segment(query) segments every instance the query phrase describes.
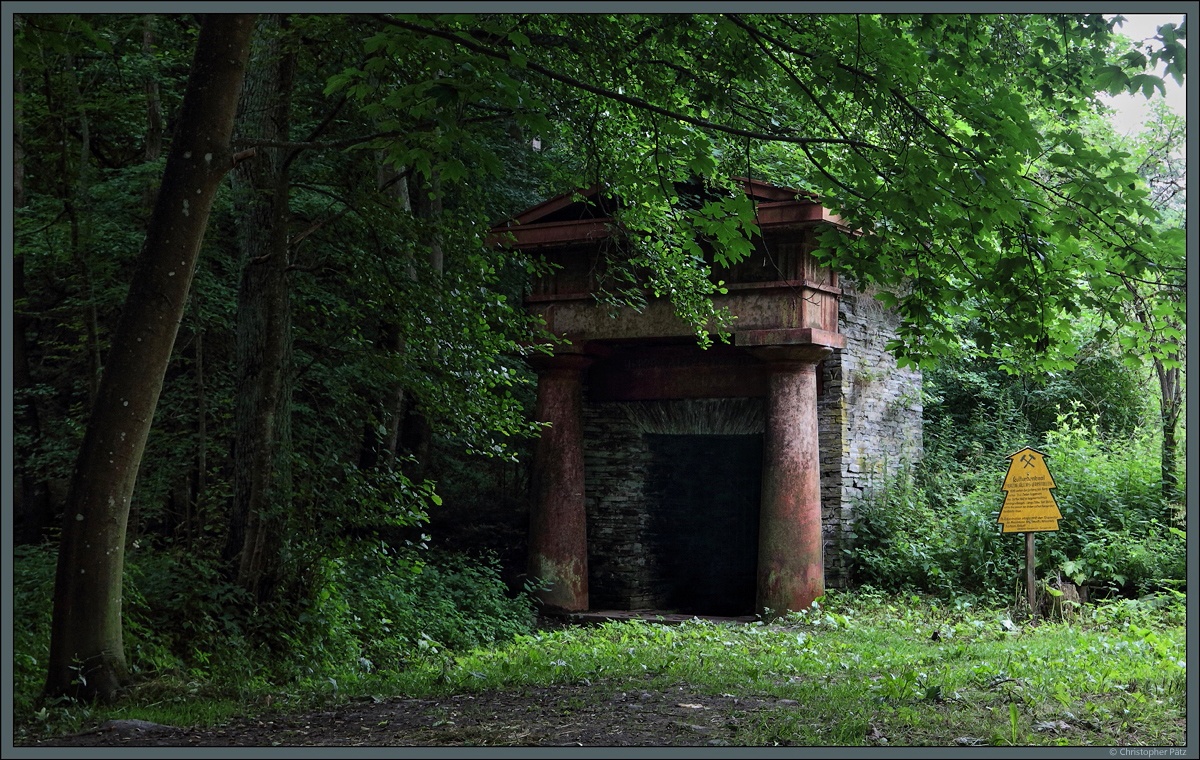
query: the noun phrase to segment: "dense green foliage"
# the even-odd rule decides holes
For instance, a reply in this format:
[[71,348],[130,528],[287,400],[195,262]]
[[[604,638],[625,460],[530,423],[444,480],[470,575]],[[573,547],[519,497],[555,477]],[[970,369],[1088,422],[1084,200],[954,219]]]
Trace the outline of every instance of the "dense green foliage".
[[1140,277],[1115,276],[1109,286],[1123,288],[1129,296],[1124,305],[1134,318],[1117,330],[1102,311],[1087,311],[1059,336],[1075,352],[1070,365],[1038,370],[1015,354],[987,355],[977,339],[980,321],[970,313],[948,318],[958,334],[957,351],[924,372],[924,456],[875,489],[861,504],[857,546],[848,550],[861,580],[891,588],[911,586],[951,596],[978,595],[1002,599],[1023,583],[1024,544],[1014,535],[1002,535],[996,519],[1005,495],[1001,488],[1007,455],[1029,445],[1046,453],[1057,486],[1054,495],[1063,517],[1057,532],[1040,534],[1036,540],[1038,578],[1086,585],[1094,591],[1139,594],[1165,587],[1181,588],[1187,574],[1182,499],[1177,486],[1185,474],[1176,452],[1176,430],[1182,405],[1181,346],[1163,349],[1163,335],[1183,336],[1182,311],[1150,304],[1155,298],[1175,302],[1184,291],[1168,286],[1182,275],[1184,256],[1179,241],[1183,197],[1181,119],[1160,106],[1143,133],[1119,140],[1103,120],[1088,121],[1085,132],[1127,149],[1126,170],[1145,178],[1161,216],[1156,224],[1164,234],[1153,265]]
[[1143,374],[1125,367],[1115,356],[1106,352],[1081,358],[1074,369],[1065,372],[1010,374],[999,367],[997,361],[984,358],[949,358],[925,373],[924,416],[925,447],[931,458],[950,466],[949,462],[963,462],[974,456],[1005,456],[1030,440],[1041,441],[1049,431],[1056,430],[1063,415],[1095,421],[1100,432],[1107,438],[1121,438],[1134,435],[1149,422],[1150,403]]
[[[957,371],[931,373],[926,386],[940,400],[930,406],[924,460],[907,464],[868,495],[858,507],[857,544],[850,552],[859,581],[887,588],[917,587],[951,597],[1007,598],[1024,585],[1024,543],[1018,534],[1002,534],[996,520],[1005,495],[1001,488],[1008,454],[1030,444],[1045,453],[1057,487],[1052,493],[1063,516],[1057,532],[1037,534],[1037,577],[1085,584],[1098,593],[1117,591],[1137,595],[1164,588],[1182,588],[1186,578],[1186,543],[1182,527],[1182,506],[1163,498],[1160,475],[1160,438],[1154,428],[1106,430],[1104,414],[1089,414],[1079,399],[1062,399],[1075,405],[1048,430],[1036,430],[1037,405],[1021,406],[1040,391],[1021,388],[1016,379],[1000,373]],[[951,406],[943,392],[967,387],[974,403]],[[1120,395],[1106,402],[1118,425],[1125,417]],[[1119,375],[1125,372],[1118,364],[1111,369]]]
[[[157,411],[131,510],[126,632],[134,672],[175,660],[190,668],[225,662],[219,680],[309,651],[326,665],[360,646],[352,608],[365,598],[345,599],[344,569],[362,575],[366,564],[392,563],[378,582],[363,574],[363,589],[391,588],[395,636],[371,635],[391,655],[416,648],[422,632],[449,646],[473,645],[498,634],[479,630],[471,615],[510,615],[524,603],[506,598],[487,563],[465,562],[462,571],[415,573],[423,559],[394,563],[394,552],[417,540],[428,509],[442,503],[416,441],[403,437],[415,416],[441,438],[440,451],[505,456],[511,438],[534,430],[526,415],[530,393],[512,394],[533,376],[518,358],[537,337],[519,305],[528,273],[526,260],[479,246],[477,216],[495,219],[541,200],[546,191],[522,165],[537,154],[514,149],[502,123],[478,136],[505,158],[506,179],[449,188],[431,224],[427,189],[414,180],[409,204],[376,190],[377,158],[373,151],[339,152],[337,140],[356,146],[363,119],[321,95],[326,79],[362,44],[353,27],[299,16],[286,34],[297,48],[294,131],[331,139],[331,146],[294,154],[288,220],[292,312],[288,339],[288,437],[281,457],[291,478],[262,514],[280,539],[268,594],[257,600],[236,583],[236,568],[220,561],[229,526],[238,455],[234,443],[240,393],[238,326],[244,310],[242,220],[230,188],[219,195]],[[54,538],[68,477],[141,238],[162,159],[149,153],[151,141],[170,140],[197,28],[192,17],[25,16],[18,30],[21,190],[18,224],[22,371],[16,384],[21,472],[17,525],[20,543]],[[440,272],[425,262],[432,229],[442,245]],[[339,615],[296,614],[332,596]],[[417,598],[424,594],[455,609],[424,610]],[[450,594],[437,583],[462,585]]]
[[[697,177],[722,188],[730,175],[742,174],[817,193],[850,227],[868,234],[845,236],[829,230],[818,253],[862,283],[900,288],[891,300],[905,322],[893,348],[904,362],[933,359],[955,346],[954,320],[963,315],[980,320],[976,336],[982,348],[1010,358],[1062,343],[1083,309],[1097,309],[1121,325],[1130,319],[1113,284],[1156,265],[1164,244],[1182,240],[1175,230],[1159,231],[1149,194],[1119,148],[1091,143],[1081,132],[1081,118],[1097,109],[1101,91],[1153,92],[1163,81],[1145,68],[1160,61],[1182,82],[1185,30],[1168,24],[1151,43],[1130,53],[1111,34],[1117,23],[1096,14],[1066,16],[836,15],[633,15],[376,17],[385,26],[366,46],[380,57],[331,79],[330,90],[345,90],[374,112],[405,105],[418,134],[404,141],[381,140],[399,164],[437,161],[422,139],[450,140],[469,157],[479,152],[451,116],[511,110],[521,125],[587,159],[570,165],[579,186],[601,181],[626,202],[620,220],[630,232],[633,261],[647,269],[654,293],[674,295],[679,311],[700,325],[719,320],[702,296],[715,287],[691,275],[702,260],[699,240],[709,240],[719,259],[747,252],[743,231],[755,231],[753,212],[737,197],[689,206],[677,197],[679,182]],[[439,61],[438,78],[382,91],[371,82],[414,57]],[[449,174],[467,176],[456,155],[444,159]],[[1070,359],[1045,354],[1037,360],[1047,366]]]

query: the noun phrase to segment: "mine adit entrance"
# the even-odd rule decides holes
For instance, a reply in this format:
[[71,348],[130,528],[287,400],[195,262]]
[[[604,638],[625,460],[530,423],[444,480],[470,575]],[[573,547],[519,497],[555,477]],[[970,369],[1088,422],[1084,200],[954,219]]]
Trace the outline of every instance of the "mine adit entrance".
[[[585,487],[588,509],[590,599],[595,610],[651,610],[665,613],[741,617],[755,614],[764,462],[764,398],[726,398],[595,401],[585,404]],[[591,375],[594,392],[601,393],[605,373],[612,377],[625,371],[611,368],[618,355],[597,363]],[[695,347],[674,357],[681,362],[702,352]],[[656,348],[661,370],[665,346]],[[625,369],[638,363],[626,355]],[[724,359],[733,361],[737,354],[729,350]],[[723,373],[737,365],[725,363]]]
[[[538,596],[546,610],[573,613],[599,609],[671,608],[709,613],[804,609],[824,593],[823,530],[817,414],[819,362],[846,345],[838,330],[840,288],[837,273],[817,258],[818,229],[828,225],[853,235],[814,195],[735,177],[721,186],[697,185],[688,191],[699,198],[744,192],[754,205],[758,230],[750,256],[728,267],[713,260],[712,277],[723,284],[712,305],[736,321],[725,346],[697,352],[695,327],[679,318],[671,301],[647,291],[645,304],[614,309],[601,295],[610,279],[609,264],[629,257],[629,236],[612,214],[622,204],[600,185],[554,197],[496,226],[489,241],[537,254],[548,266],[525,297],[525,305],[559,340],[552,353],[526,357],[539,376],[535,419],[546,424],[535,446],[531,484],[528,576],[545,584]],[[758,430],[695,429],[620,418],[624,407],[648,404],[674,418],[677,404],[700,410],[709,403],[739,400],[755,401],[762,411]]]
[[650,457],[645,490],[651,518],[646,537],[646,552],[655,559],[657,595],[665,608],[683,613],[739,616],[754,614],[758,549],[759,508],[762,470],[762,435],[687,435],[645,434]]

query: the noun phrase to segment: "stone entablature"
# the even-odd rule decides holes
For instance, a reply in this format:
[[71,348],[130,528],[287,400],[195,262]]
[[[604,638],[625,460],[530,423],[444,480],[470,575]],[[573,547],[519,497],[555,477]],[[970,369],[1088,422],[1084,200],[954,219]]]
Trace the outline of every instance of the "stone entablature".
[[[768,330],[811,329],[837,334],[838,285],[836,272],[819,264],[810,252],[816,246],[812,224],[805,227],[767,229],[754,254],[730,268],[714,266],[714,277],[724,281],[727,294],[712,296],[714,306],[736,316],[732,329],[736,333]],[[541,251],[543,257],[557,267],[537,280],[525,301],[529,309],[543,317],[549,330],[574,342],[673,337],[693,341],[696,329],[676,316],[673,306],[667,299],[650,299],[641,310],[628,306],[616,308],[597,302],[594,296],[604,269],[603,241]],[[796,204],[798,213],[808,208],[808,204]]]

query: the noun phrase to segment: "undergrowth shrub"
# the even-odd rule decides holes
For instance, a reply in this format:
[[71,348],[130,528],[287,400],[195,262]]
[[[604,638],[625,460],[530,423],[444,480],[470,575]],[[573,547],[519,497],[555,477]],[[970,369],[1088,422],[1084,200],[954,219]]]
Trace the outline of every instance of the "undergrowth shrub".
[[124,636],[128,663],[132,673],[177,670],[197,678],[225,680],[213,672],[214,668],[240,671],[253,670],[253,665],[246,660],[250,646],[246,630],[247,592],[224,578],[216,561],[180,548],[166,550],[140,550],[126,554],[123,590]]
[[348,558],[328,561],[325,582],[312,608],[300,614],[299,621],[309,633],[309,643],[326,655],[321,666],[336,671],[338,659],[364,672],[403,668],[411,659],[446,649],[462,650],[509,641],[518,634],[531,632],[534,622],[534,609],[528,596],[509,597],[495,558],[444,552],[393,551],[382,545]]
[[[382,669],[397,670],[424,656],[505,642],[534,628],[534,609],[529,596],[509,597],[495,558],[445,553],[392,552],[378,545],[349,557],[325,560],[314,577],[310,603],[294,609],[282,604],[257,608],[249,604],[243,591],[223,578],[216,561],[183,552],[144,549],[128,554],[123,591],[124,639],[127,665],[134,678],[169,678],[205,683],[228,693],[248,694],[286,682],[333,685]],[[57,547],[47,544],[14,548],[14,711],[31,715],[38,705],[48,658]]]
[[[232,613],[233,593],[220,582],[210,563],[184,553],[144,550],[127,554],[122,591],[123,638],[127,666],[134,679],[172,675],[228,683],[238,674],[254,671],[258,665],[241,631],[242,622]],[[23,714],[38,705],[48,664],[57,546],[50,544],[14,546],[13,584],[14,592],[14,712]]]
[[[1058,416],[1058,425],[1038,446],[1047,456],[1056,487],[1053,493],[1062,516],[1058,531],[1041,533],[1036,540],[1038,572],[1129,596],[1168,588],[1183,589],[1186,567],[1184,532],[1170,525],[1172,506],[1161,498],[1158,438],[1155,431],[1138,431],[1122,440],[1105,436],[1095,417],[1084,423],[1073,413]],[[874,486],[857,505],[856,544],[846,550],[857,581],[891,589],[913,587],[946,596],[966,594],[1007,595],[1023,577],[1024,545],[1019,534],[1003,534],[996,520],[1005,496],[1001,487],[1007,464],[998,454],[991,462],[969,453],[965,462],[937,458],[937,444],[921,463],[906,465]]]
[[1074,413],[1060,417],[1058,428],[1047,433],[1043,451],[1049,456],[1056,485],[1055,495],[1065,519],[1080,527],[1102,526],[1115,530],[1135,529],[1152,521],[1169,522],[1171,505],[1163,500],[1161,486],[1160,431],[1142,430],[1128,437],[1117,439],[1103,435],[1096,418],[1082,419]]
[[1105,436],[1095,417],[1083,421],[1077,411],[1059,417],[1059,427],[1047,434],[1044,450],[1050,458],[1051,470],[1057,486],[1054,494],[1063,516],[1059,532],[1040,535],[1039,559],[1077,583],[1104,587],[1129,595],[1181,584],[1186,576],[1185,535],[1171,526],[1173,506],[1162,498],[1160,459],[1160,432],[1144,430],[1122,440]]
[[1187,610],[1186,594],[1171,590],[1167,590],[1146,595],[1138,599],[1124,598],[1103,601],[1091,607],[1089,617],[1091,622],[1102,626],[1111,625],[1127,629],[1132,627],[1143,628],[1151,628],[1163,626],[1181,626],[1186,624]]
[[55,546],[47,544],[15,546],[13,550],[13,687],[14,713],[23,714],[32,711],[45,680],[50,641],[50,630],[52,615],[52,602],[57,558]]
[[886,589],[917,588],[947,597],[1005,593],[1021,567],[1021,554],[1018,548],[1000,534],[995,518],[997,508],[994,491],[982,485],[939,504],[932,501],[917,476],[920,464],[907,466],[875,488],[857,506],[856,545],[847,551],[856,580]]
[[1047,545],[1044,550],[1050,566],[1057,568],[1064,579],[1080,585],[1088,585],[1126,594],[1143,594],[1167,588],[1182,588],[1186,574],[1186,543],[1184,531],[1152,522],[1145,526],[1145,532],[1126,530],[1116,531],[1101,527],[1096,529],[1082,542],[1069,537],[1059,540],[1047,537]]

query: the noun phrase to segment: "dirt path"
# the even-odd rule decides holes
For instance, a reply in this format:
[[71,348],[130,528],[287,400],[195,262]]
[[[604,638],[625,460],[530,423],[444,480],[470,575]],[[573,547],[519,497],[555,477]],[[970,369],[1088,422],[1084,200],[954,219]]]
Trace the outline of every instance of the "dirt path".
[[530,746],[739,746],[739,737],[758,712],[788,701],[702,696],[677,688],[671,691],[567,685],[514,691],[456,695],[438,699],[392,698],[354,702],[307,714],[288,714],[236,720],[211,728],[177,728],[136,721],[112,722],[99,729],[26,746]]

